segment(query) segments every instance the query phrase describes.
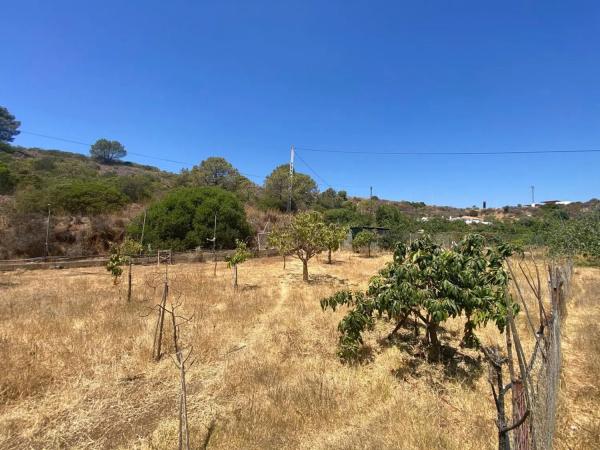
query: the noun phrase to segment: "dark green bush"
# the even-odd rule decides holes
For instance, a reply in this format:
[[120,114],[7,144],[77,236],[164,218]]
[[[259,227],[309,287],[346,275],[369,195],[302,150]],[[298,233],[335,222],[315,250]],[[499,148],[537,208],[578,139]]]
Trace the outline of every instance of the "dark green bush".
[[[208,241],[213,235],[214,217],[217,213],[217,248],[234,248],[236,239],[245,240],[250,234],[250,227],[247,222],[245,212],[242,204],[235,194],[216,187],[202,187],[200,188],[181,188],[171,192],[158,202],[149,207],[147,211],[144,244],[151,244],[153,248],[171,248],[175,250],[183,250],[213,245]],[[129,229],[130,235],[139,239],[141,235],[143,214],[133,221]]]
[[9,194],[13,192],[16,183],[15,179],[13,175],[7,166],[1,163],[0,164],[0,194]]

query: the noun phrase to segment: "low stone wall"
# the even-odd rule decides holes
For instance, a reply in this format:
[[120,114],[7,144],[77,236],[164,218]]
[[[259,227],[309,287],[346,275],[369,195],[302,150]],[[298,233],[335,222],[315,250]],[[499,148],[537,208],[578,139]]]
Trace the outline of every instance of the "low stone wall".
[[[74,268],[97,267],[105,266],[109,258],[108,256],[99,256],[97,257],[62,257],[34,258],[19,260],[14,260],[0,261],[0,271],[10,271],[22,269],[26,270],[45,269],[61,269]],[[225,261],[226,258],[234,253],[234,250],[218,250],[214,256],[212,251],[198,251],[175,253],[172,254],[172,264],[184,263],[205,262],[212,261],[216,257],[217,261]],[[157,264],[157,255],[148,255],[134,258],[134,264],[139,265],[146,265]],[[253,250],[253,257],[260,257],[277,256],[276,250]]]

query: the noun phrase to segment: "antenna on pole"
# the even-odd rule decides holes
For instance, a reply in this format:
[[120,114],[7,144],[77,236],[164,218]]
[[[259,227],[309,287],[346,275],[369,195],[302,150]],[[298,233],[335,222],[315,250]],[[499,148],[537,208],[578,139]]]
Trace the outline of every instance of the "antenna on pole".
[[536,205],[535,204],[535,186],[533,185],[530,186],[531,192],[531,198],[532,206]]
[[289,184],[288,197],[287,212],[290,213],[292,208],[292,192],[293,186],[294,164],[294,151],[295,153],[294,145],[292,145],[290,151],[289,177]]

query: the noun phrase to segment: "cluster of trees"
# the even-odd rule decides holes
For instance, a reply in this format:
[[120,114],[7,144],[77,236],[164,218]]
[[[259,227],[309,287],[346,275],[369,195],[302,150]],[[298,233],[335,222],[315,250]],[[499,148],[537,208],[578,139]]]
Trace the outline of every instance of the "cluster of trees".
[[299,213],[293,217],[289,224],[274,229],[269,236],[269,244],[277,249],[284,259],[284,269],[285,267],[285,258],[290,255],[299,259],[303,266],[303,281],[309,281],[308,264],[309,260],[319,253],[328,251],[328,263],[332,263],[331,253],[338,249],[341,243],[346,238],[348,231],[344,226],[333,224],[325,224],[322,214],[314,211]]
[[438,336],[440,324],[452,317],[465,317],[464,345],[474,346],[478,343],[474,331],[479,326],[491,321],[502,331],[506,325],[507,308],[512,308],[514,315],[519,309],[506,294],[509,277],[503,265],[504,260],[513,253],[511,247],[504,244],[486,246],[482,235],[471,234],[449,248],[443,248],[427,236],[413,242],[409,246],[399,243],[395,250],[393,260],[372,279],[366,292],[341,291],[321,301],[322,308],[334,310],[341,305],[349,306],[349,311],[339,324],[339,355],[345,359],[353,359],[359,356],[364,333],[374,328],[377,319],[387,319],[395,325],[390,337],[411,319],[416,324],[422,324],[426,331],[425,338],[432,360],[439,359],[441,344]]

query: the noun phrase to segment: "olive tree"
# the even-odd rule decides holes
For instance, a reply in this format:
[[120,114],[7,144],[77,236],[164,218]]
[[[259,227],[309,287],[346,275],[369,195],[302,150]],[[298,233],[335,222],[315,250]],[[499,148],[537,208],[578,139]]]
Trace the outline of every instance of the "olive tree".
[[516,314],[519,308],[507,296],[508,275],[503,265],[504,259],[511,255],[511,248],[503,244],[486,247],[481,235],[468,235],[460,242],[447,249],[435,244],[428,235],[408,245],[398,244],[392,261],[372,279],[366,292],[341,291],[321,301],[322,308],[334,310],[343,304],[351,308],[339,324],[339,355],[344,358],[353,358],[358,355],[364,332],[373,328],[377,318],[386,318],[395,323],[391,336],[411,317],[426,328],[425,344],[429,347],[430,360],[439,360],[441,345],[438,335],[440,325],[449,318],[462,316],[466,318],[463,342],[472,346],[478,344],[474,329],[492,320],[502,332],[506,326],[508,307]]
[[325,233],[325,245],[328,251],[328,264],[332,264],[332,252],[339,249],[341,244],[346,238],[348,234],[348,228],[334,223],[331,223],[326,226]]
[[233,271],[233,287],[236,288],[238,287],[238,275],[237,266],[245,261],[251,257],[250,251],[248,251],[247,244],[243,241],[236,239],[236,248],[234,253],[230,256],[226,258],[228,268],[231,268]]

